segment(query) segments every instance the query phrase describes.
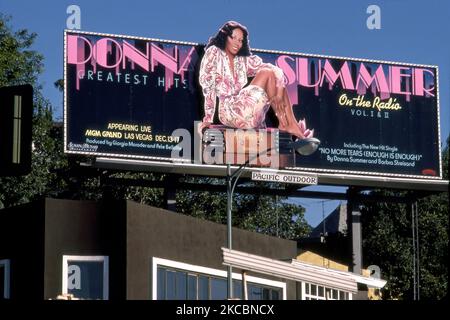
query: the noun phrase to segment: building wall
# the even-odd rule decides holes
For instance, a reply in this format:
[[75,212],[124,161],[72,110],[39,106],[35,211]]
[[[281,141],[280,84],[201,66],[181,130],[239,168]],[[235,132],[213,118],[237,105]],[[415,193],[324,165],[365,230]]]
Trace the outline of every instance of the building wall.
[[[64,200],[46,199],[45,208],[45,299],[54,298],[61,293],[62,283],[62,255],[102,255],[109,256],[109,273],[111,279],[109,289],[109,296],[112,300],[125,298],[124,287],[125,276],[124,267],[125,237],[124,233],[125,227],[125,208],[123,202],[106,203],[91,201]],[[119,221],[123,221],[122,226]]]
[[[349,272],[349,268],[348,266],[329,259],[325,257],[310,251],[304,251],[297,256],[297,260],[319,266],[336,270],[342,271]],[[373,288],[368,288],[364,285],[360,285],[360,291],[354,296],[354,300],[382,300],[381,290]],[[362,275],[368,277],[370,276],[370,271],[366,269],[362,269]]]
[[[142,281],[142,279],[150,279],[151,267],[151,261],[149,257],[156,257],[219,269],[226,270],[223,262],[221,247],[226,247],[226,226],[164,210],[127,201],[127,241],[129,250],[127,252],[127,299],[151,299],[151,281]],[[296,256],[296,242],[268,236],[239,229],[233,228],[233,249],[255,254],[274,259],[291,259]],[[295,299],[295,282],[288,281],[287,285],[288,299]]]
[[334,261],[329,259],[325,257],[310,251],[304,251],[297,256],[297,260],[304,262],[310,263],[317,266],[348,272],[349,270],[348,266]]
[[[226,226],[129,201],[106,201],[102,202],[50,199],[46,199],[22,206],[0,210],[0,259],[11,259],[11,299],[54,299],[62,293],[62,267],[63,255],[103,255],[109,257],[109,298],[113,300],[134,299],[151,299],[151,256],[195,265],[224,270],[221,247],[226,247]],[[293,259],[297,254],[296,242],[233,228],[233,249],[276,259]],[[296,299],[295,283],[287,280],[287,299]],[[281,281],[282,279],[256,274],[248,273],[250,275]]]
[[44,211],[43,207],[44,201],[38,201],[33,203],[22,205],[12,208],[0,210],[0,259],[10,259],[10,298],[20,300],[42,300],[44,283],[43,280],[44,256],[44,225],[43,223]]

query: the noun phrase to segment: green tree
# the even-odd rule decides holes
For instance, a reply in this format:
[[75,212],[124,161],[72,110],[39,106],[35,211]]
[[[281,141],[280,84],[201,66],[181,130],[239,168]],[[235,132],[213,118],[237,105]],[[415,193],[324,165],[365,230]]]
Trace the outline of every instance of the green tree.
[[50,184],[56,185],[56,175],[52,173],[53,169],[61,165],[62,158],[58,156],[57,144],[50,134],[53,126],[52,121],[52,112],[50,104],[41,94],[41,87],[38,82],[38,77],[43,69],[43,56],[35,51],[30,49],[36,37],[36,33],[30,33],[25,29],[14,32],[9,25],[10,17],[0,14],[0,86],[5,86],[25,84],[31,84],[34,89],[34,101],[32,138],[33,144],[31,173],[22,177],[6,177],[0,178],[0,207],[6,207],[34,200],[40,195],[48,193]]
[[[82,172],[80,162],[90,160],[85,157],[72,155],[69,157],[63,153],[63,136],[62,125],[53,123],[52,116],[52,109],[48,101],[42,96],[38,78],[43,69],[43,56],[30,49],[37,35],[24,30],[13,32],[8,23],[10,17],[0,16],[0,86],[29,83],[33,85],[35,94],[34,101],[32,173],[23,177],[6,177],[0,179],[0,207],[6,207],[28,202],[46,196],[74,199],[87,199],[98,200],[103,197],[106,188],[100,184],[100,177],[104,172],[100,171]],[[283,198],[276,198],[272,196],[235,194],[234,225],[249,230],[294,239],[306,235],[310,229],[304,218],[304,208],[285,203]],[[221,223],[226,223],[226,195],[207,192],[179,191],[177,195],[178,208],[182,213]],[[137,186],[113,185],[108,188],[109,195],[115,198],[122,198],[160,207],[164,205],[163,189]],[[161,181],[166,177],[160,174],[125,172],[107,173],[110,177],[154,181]],[[217,179],[193,178],[192,181],[206,183],[225,183]],[[61,79],[54,82],[55,87],[63,91],[63,82]]]
[[[144,204],[160,207],[164,207],[164,193],[162,189],[138,186],[115,185],[113,186],[101,186],[100,177],[101,173],[99,171],[94,175],[74,175],[72,169],[80,166],[80,162],[84,161],[88,161],[88,157],[78,156],[79,157],[70,156],[68,164],[60,169],[59,175],[65,181],[66,189],[60,191],[57,196],[65,198],[99,200],[105,195],[103,192],[109,192],[109,196],[119,199],[123,199],[135,201]],[[109,177],[123,179],[128,179],[131,183],[133,180],[148,181],[160,181],[164,179],[164,175],[160,174],[128,172],[119,172],[108,175]],[[54,82],[54,86],[62,93],[64,89],[64,82],[62,78]],[[63,149],[62,131],[59,138],[61,145],[59,150]]]
[[[413,255],[411,214],[406,205],[395,203],[375,203],[363,207],[362,221],[363,233],[363,249],[365,264],[369,265],[374,264],[380,266],[382,277],[388,281],[386,286],[383,290],[384,298],[389,299],[413,299]],[[449,204],[448,191],[423,198],[418,201],[420,257],[420,299],[441,299],[447,295],[448,277],[448,212]],[[448,180],[449,148],[449,137],[447,141],[447,145],[443,152],[443,177]],[[406,196],[407,192],[377,191],[373,194],[396,196]]]
[[[304,217],[304,209],[305,208],[284,202],[286,198],[269,195],[255,194],[240,194],[235,191],[233,198],[232,218],[233,226],[244,229],[287,239],[297,239],[308,235],[311,229]],[[226,213],[227,201],[226,193],[205,191],[185,190],[177,193],[177,208],[179,212],[203,219],[225,224],[227,221]],[[224,185],[224,179],[210,178],[195,178],[194,181],[199,183],[215,185],[220,184]]]

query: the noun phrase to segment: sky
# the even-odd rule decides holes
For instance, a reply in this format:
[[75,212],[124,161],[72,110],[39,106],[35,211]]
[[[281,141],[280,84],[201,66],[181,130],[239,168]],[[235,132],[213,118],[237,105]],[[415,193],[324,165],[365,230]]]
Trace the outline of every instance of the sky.
[[[56,120],[62,120],[62,95],[52,84],[63,77],[63,34],[68,16],[66,12],[69,5],[78,5],[81,10],[81,30],[86,31],[203,43],[227,20],[237,20],[249,28],[251,48],[391,61],[439,66],[440,123],[442,147],[449,133],[450,115],[450,42],[448,38],[450,31],[450,0],[340,0],[196,0],[146,1],[86,0],[59,1],[49,0],[0,0],[0,12],[11,16],[10,25],[16,30],[24,28],[38,35],[33,48],[43,54],[45,69],[40,79],[43,86],[43,94],[52,104]],[[290,199],[306,208],[306,220],[314,227],[341,202],[327,199]],[[380,29],[369,29],[366,23],[372,12],[366,13],[370,4],[380,7]],[[302,190],[316,190],[346,192],[344,187],[319,187],[306,187]]]

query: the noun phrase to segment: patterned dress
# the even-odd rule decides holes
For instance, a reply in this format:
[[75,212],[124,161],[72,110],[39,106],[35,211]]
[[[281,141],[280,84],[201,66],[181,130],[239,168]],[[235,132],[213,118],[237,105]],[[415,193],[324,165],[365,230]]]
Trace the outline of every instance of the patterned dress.
[[265,128],[265,115],[269,108],[267,95],[264,89],[255,85],[250,85],[244,88],[248,81],[247,77],[254,77],[261,69],[270,69],[274,71],[277,87],[284,86],[284,75],[281,69],[269,63],[263,63],[261,58],[255,55],[246,57],[242,56],[234,56],[234,74],[232,73],[229,62],[229,58],[225,52],[216,46],[210,46],[206,51],[201,63],[199,81],[202,87],[205,100],[204,108],[205,114],[203,121],[212,123],[216,106],[216,97],[219,97],[219,118],[222,124],[235,128],[245,129],[256,128]]

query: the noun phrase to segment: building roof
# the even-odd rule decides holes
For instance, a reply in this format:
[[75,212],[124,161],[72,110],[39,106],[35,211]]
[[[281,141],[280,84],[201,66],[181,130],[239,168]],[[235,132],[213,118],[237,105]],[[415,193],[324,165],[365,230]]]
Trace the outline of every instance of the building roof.
[[223,256],[223,264],[238,268],[263,274],[266,274],[291,280],[302,282],[307,282],[353,293],[357,293],[357,283],[363,283],[374,287],[381,288],[386,284],[386,280],[372,278],[349,272],[335,270],[314,265],[299,261],[293,258],[291,262],[281,261],[226,248],[222,248]]

